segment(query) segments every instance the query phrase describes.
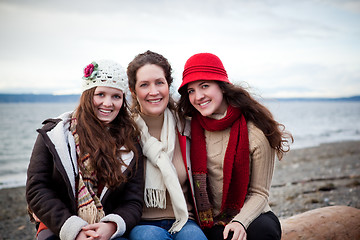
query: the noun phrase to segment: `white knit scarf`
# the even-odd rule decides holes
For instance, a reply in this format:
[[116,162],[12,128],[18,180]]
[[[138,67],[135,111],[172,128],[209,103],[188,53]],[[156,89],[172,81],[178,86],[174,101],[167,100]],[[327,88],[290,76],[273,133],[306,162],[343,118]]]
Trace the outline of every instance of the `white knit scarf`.
[[145,185],[145,194],[144,199],[147,207],[154,207],[165,209],[166,207],[166,189],[169,193],[174,213],[176,219],[169,231],[171,233],[180,231],[187,221],[188,219],[188,213],[186,201],[178,178],[176,170],[172,162],[175,147],[176,135],[175,120],[171,111],[166,107],[164,114],[164,122],[161,130],[160,141],[154,137],[150,135],[147,125],[140,115],[135,119],[141,133],[141,142],[143,153],[147,158],[146,164]]

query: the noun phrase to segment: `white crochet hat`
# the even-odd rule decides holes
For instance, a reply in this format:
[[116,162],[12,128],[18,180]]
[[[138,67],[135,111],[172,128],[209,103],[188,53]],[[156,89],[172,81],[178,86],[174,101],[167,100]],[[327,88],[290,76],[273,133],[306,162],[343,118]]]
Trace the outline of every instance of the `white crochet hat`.
[[97,62],[93,62],[84,68],[84,72],[82,88],[83,91],[99,86],[103,86],[116,88],[123,91],[123,93],[127,92],[129,88],[128,87],[128,80],[126,72],[124,68],[119,64],[111,60],[102,60]]

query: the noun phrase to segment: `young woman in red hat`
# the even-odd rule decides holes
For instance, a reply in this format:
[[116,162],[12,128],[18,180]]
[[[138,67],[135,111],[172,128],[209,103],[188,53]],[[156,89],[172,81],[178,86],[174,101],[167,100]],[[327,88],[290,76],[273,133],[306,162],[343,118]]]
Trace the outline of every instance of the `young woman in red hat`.
[[275,153],[280,160],[283,154],[289,150],[288,143],[293,140],[291,135],[284,131],[284,126],[276,121],[269,110],[257,101],[242,87],[233,85],[229,80],[225,69],[220,59],[215,55],[208,53],[202,53],[194,55],[188,59],[184,67],[182,84],[178,90],[181,96],[178,106],[178,113],[185,126],[185,119],[191,118],[191,161],[195,190],[195,197],[201,225],[209,240],[230,239],[236,240],[251,239],[281,239],[281,227],[278,219],[272,211],[268,203],[269,193],[274,167]]

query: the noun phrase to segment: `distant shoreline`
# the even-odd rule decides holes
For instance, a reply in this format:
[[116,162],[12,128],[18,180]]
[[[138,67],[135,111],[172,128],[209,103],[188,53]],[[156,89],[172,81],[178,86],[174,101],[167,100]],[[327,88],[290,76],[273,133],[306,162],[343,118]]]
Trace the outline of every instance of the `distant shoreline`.
[[42,102],[53,102],[51,103],[58,102],[78,102],[80,98],[79,94],[60,95],[46,94],[0,94],[0,103],[23,103],[27,102],[31,103]]
[[[15,103],[28,102],[32,103],[37,102],[78,102],[80,98],[80,94],[67,94],[63,95],[47,94],[14,94],[0,93],[0,103]],[[314,97],[310,98],[300,98],[296,97],[292,98],[265,98],[262,100],[269,101],[345,101],[360,101],[360,95],[348,97],[328,98],[323,98],[319,97],[319,98]]]

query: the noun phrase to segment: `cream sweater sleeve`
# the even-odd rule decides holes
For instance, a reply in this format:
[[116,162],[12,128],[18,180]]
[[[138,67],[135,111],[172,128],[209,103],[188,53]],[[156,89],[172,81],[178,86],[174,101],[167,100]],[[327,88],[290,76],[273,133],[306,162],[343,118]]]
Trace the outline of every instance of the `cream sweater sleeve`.
[[250,178],[247,195],[243,206],[239,213],[232,219],[242,223],[246,229],[254,219],[264,212],[270,211],[271,209],[268,203],[269,194],[274,168],[275,154],[275,150],[271,148],[269,143],[263,132],[252,123],[248,123],[250,158]]

